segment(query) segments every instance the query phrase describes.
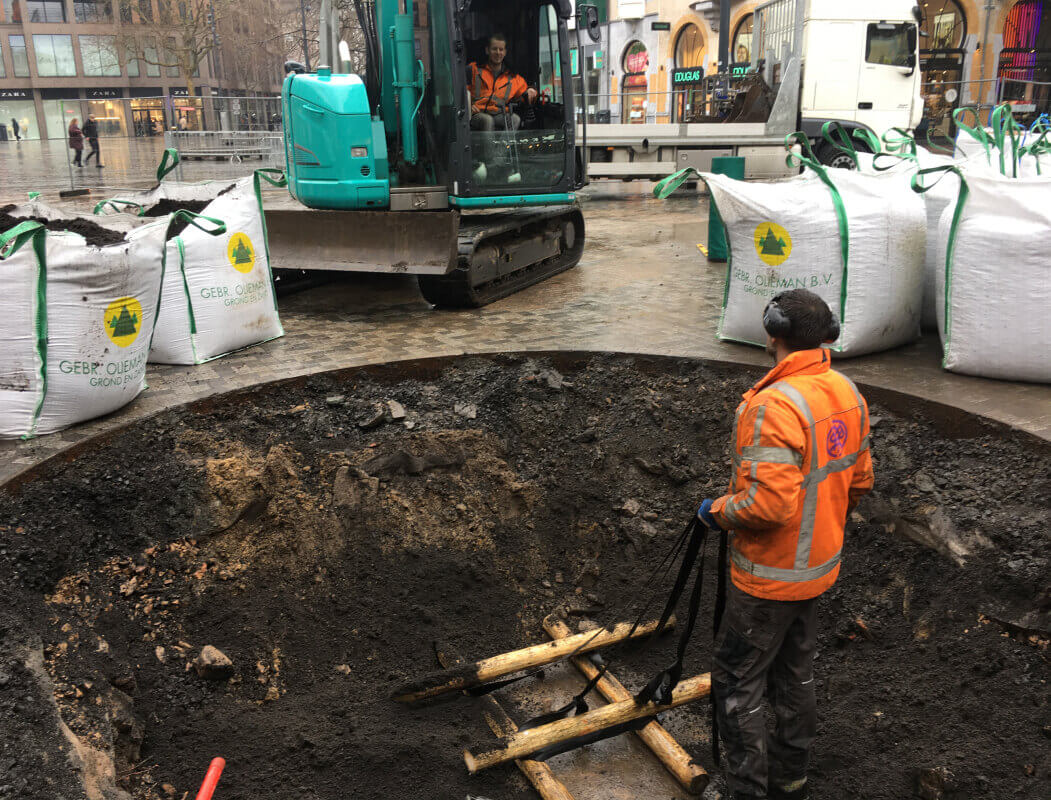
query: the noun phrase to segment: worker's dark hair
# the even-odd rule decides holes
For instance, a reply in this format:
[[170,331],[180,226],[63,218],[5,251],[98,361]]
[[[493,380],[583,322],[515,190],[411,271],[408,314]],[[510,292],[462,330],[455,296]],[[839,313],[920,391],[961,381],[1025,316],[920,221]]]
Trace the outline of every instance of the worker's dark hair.
[[818,348],[823,343],[833,343],[839,336],[840,324],[826,302],[816,294],[806,289],[795,289],[780,293],[771,300],[764,311],[763,324],[768,334],[781,340],[792,351]]
[[501,32],[493,32],[488,38],[487,43],[487,47],[491,44],[493,40],[498,40],[502,42],[506,45],[508,42],[507,37]]

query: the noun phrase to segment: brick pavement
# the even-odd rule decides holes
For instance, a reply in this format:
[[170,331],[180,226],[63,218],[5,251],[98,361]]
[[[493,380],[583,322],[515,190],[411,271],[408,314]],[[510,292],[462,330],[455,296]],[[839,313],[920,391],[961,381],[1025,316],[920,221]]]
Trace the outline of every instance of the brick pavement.
[[[621,190],[619,184],[595,188],[607,199],[584,201],[589,243],[578,268],[483,309],[456,312],[432,311],[419,295],[413,280],[402,276],[356,275],[284,298],[280,307],[287,336],[197,367],[151,366],[148,371],[149,389],[122,411],[64,432],[26,442],[0,442],[0,482],[83,439],[168,408],[220,392],[321,371],[400,359],[517,350],[584,350],[632,352],[717,359],[751,365],[767,365],[768,359],[759,349],[715,340],[725,266],[705,262],[693,243],[702,240],[707,212],[706,198],[693,196],[662,203],[640,195],[637,183]],[[991,381],[942,372],[937,339],[928,336],[921,342],[887,353],[840,362],[838,367],[858,381],[897,390],[978,413],[1051,439],[1051,387]]]

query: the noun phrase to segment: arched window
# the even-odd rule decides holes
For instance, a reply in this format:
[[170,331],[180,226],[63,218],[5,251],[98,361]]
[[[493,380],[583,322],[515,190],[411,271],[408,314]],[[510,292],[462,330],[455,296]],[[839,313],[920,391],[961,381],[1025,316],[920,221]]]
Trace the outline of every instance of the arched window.
[[690,23],[682,28],[676,41],[675,52],[675,68],[704,67],[703,62],[705,45],[703,35],[697,25]]
[[934,0],[924,7],[924,22],[921,31],[928,35],[920,37],[920,50],[945,50],[963,48],[966,35],[967,24],[962,8],[956,0]]
[[750,62],[752,58],[752,48],[754,15],[749,12],[738,24],[733,34],[730,57],[733,64],[742,64]]
[[647,79],[646,72],[649,66],[648,52],[642,41],[632,40],[625,48],[622,59],[623,78],[622,123],[642,124],[646,122],[647,108]]
[[646,47],[641,41],[633,40],[626,47],[624,53],[622,66],[623,70],[626,75],[639,74],[644,74],[648,67],[648,52]]

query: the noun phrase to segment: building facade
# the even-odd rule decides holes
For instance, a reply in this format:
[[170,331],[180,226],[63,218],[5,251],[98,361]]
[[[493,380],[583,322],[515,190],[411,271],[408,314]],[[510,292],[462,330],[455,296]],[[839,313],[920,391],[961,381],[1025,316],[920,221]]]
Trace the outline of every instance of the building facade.
[[[249,43],[266,39],[249,15],[234,8],[222,24],[231,34],[220,39],[221,46],[207,56],[189,82],[177,67],[161,66],[120,53],[121,34],[159,18],[161,0],[0,0],[0,139],[11,139],[17,136],[24,139],[64,138],[70,121],[96,115],[101,136],[159,136],[166,128],[181,127],[196,130],[231,127],[231,102],[214,98],[249,94],[272,94],[280,91],[281,55],[255,52],[252,69],[245,69],[243,52],[266,49]],[[187,83],[195,84],[192,98]]]
[[[1051,0],[919,0],[925,16],[920,45],[926,110],[933,130],[949,133],[952,110],[957,107],[1011,101],[1019,112],[1027,114],[1051,111]],[[590,118],[625,123],[689,121],[703,113],[701,86],[704,76],[718,71],[719,1],[713,0],[609,0],[609,19],[602,24],[602,44],[587,49],[599,56],[587,59]],[[751,61],[753,16],[758,1],[733,1],[729,26],[731,70]],[[868,8],[878,6],[878,0],[872,0]]]

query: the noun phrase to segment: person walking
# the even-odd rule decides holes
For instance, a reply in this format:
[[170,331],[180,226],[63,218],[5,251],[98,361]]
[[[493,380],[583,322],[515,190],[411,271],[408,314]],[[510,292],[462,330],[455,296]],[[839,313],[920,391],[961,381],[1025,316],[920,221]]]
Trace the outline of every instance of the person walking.
[[13,134],[17,142],[21,140],[20,131],[21,130],[20,125],[16,118],[12,118],[11,121]]
[[[735,800],[804,800],[808,797],[807,776],[810,748],[816,734],[817,716],[813,669],[817,630],[817,600],[838,578],[847,515],[874,483],[869,446],[869,416],[866,402],[851,381],[831,368],[829,351],[822,346],[838,339],[840,324],[824,300],[805,288],[778,293],[765,307],[763,321],[775,367],[748,391],[736,411],[733,436],[734,468],[729,494],[702,502],[697,515],[709,529],[727,532],[731,579],[723,621],[717,635],[711,679],[718,725],[726,750],[728,784]],[[769,733],[762,704],[767,694],[777,723]]]
[[84,144],[84,139],[82,130],[78,127],[78,119],[74,117],[71,119],[68,131],[68,136],[69,146],[74,152],[73,164],[79,167],[83,166],[81,161]]
[[83,134],[86,138],[91,149],[87,156],[83,159],[85,167],[93,156],[96,160],[96,167],[101,169],[104,165],[101,164],[100,157],[100,150],[97,121],[94,115],[90,113],[88,121],[84,124]]

